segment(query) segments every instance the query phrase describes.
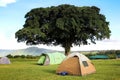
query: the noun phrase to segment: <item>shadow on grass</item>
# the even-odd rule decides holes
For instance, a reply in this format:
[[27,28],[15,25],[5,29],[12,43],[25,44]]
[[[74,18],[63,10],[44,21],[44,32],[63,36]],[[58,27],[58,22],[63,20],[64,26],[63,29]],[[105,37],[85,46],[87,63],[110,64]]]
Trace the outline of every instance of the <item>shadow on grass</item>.
[[46,70],[41,70],[47,73],[54,74],[56,75],[56,71],[55,70],[45,69]]
[[31,63],[29,64],[35,65],[42,66],[40,65],[39,64],[34,62],[35,63]]
[[[41,71],[48,73],[56,75],[56,70],[50,69],[44,69]],[[44,66],[36,63],[32,63],[30,64],[43,67],[47,67],[48,66]]]
[[116,66],[120,66],[120,64],[113,64]]
[[120,66],[120,64],[116,63],[112,63],[114,64],[106,64],[106,66],[117,66],[115,67]]

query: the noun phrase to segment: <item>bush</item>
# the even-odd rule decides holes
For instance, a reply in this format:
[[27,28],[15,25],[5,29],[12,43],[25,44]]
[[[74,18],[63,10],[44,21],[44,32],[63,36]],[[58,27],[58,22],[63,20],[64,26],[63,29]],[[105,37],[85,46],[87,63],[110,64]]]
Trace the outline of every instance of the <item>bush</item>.
[[15,55],[14,58],[21,58],[21,56],[19,55]]
[[116,53],[116,55],[120,55],[120,50],[117,50]]
[[10,54],[6,56],[9,58],[13,58],[14,57]]
[[35,56],[29,55],[27,55],[26,58],[31,59],[35,59]]
[[116,54],[114,53],[112,54],[107,54],[110,59],[116,59]]
[[21,58],[25,58],[26,56],[25,55],[21,55]]

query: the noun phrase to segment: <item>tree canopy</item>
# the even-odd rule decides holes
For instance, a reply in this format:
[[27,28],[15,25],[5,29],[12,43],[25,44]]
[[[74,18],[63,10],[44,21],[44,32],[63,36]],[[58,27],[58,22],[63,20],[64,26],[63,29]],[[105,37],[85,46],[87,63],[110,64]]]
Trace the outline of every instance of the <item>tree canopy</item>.
[[106,38],[110,38],[110,34],[111,32],[109,28],[109,23],[110,22],[106,21],[106,17],[102,14],[101,15],[100,10],[98,7],[94,6],[88,7],[90,6],[80,7],[72,5],[64,4],[63,5],[47,7],[45,8],[41,8],[43,7],[33,9],[26,14],[25,16],[26,20],[24,26],[23,24],[23,28],[19,30],[15,33],[15,37],[16,37],[18,42],[24,42],[28,45],[46,44],[49,45],[61,45],[65,50],[66,55],[70,52],[70,48],[74,45],[86,45],[90,43],[87,41],[90,41],[95,44],[96,40],[102,40]]

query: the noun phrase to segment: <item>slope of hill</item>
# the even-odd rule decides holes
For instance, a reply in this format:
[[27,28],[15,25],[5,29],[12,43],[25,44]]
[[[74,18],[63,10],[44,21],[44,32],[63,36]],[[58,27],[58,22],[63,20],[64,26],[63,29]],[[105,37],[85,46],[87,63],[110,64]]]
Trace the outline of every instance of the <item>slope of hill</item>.
[[5,56],[15,51],[13,50],[7,50],[1,49],[0,52],[0,57]]
[[54,50],[45,49],[43,48],[34,47],[30,47],[25,49],[11,50],[0,50],[0,54],[1,58],[3,56],[5,56],[9,54],[14,55],[12,56],[19,55],[31,55],[35,56],[39,55],[43,53],[49,52],[53,52]]

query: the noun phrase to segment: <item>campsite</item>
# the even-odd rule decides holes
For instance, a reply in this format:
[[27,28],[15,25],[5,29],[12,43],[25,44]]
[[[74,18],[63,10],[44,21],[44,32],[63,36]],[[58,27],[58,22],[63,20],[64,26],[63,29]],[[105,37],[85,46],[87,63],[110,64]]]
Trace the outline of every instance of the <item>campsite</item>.
[[96,69],[96,73],[85,76],[79,76],[65,75],[67,76],[58,75],[56,74],[56,70],[58,66],[59,65],[55,65],[41,66],[36,64],[38,63],[35,63],[39,60],[37,59],[22,59],[18,58],[14,59],[11,59],[11,63],[13,64],[1,65],[0,66],[0,80],[120,80],[120,67],[119,69],[120,65],[120,60],[115,59],[103,60],[92,60],[92,61],[94,64]]
[[120,80],[120,30],[120,25],[119,27],[120,19],[120,0],[62,0],[0,0],[0,23],[1,21],[0,28],[0,80]]
[[[120,76],[119,78],[120,72],[120,59],[119,54],[120,56],[120,50],[110,50],[106,51],[89,51],[77,52],[73,52],[69,55],[66,57],[65,58],[64,52],[57,52],[53,51],[48,52],[44,51],[44,53],[40,53],[35,56],[36,54],[34,56],[30,55],[23,55],[19,54],[18,56],[18,51],[17,51],[10,53],[15,55],[9,55],[6,57],[2,57],[0,60],[0,72],[1,70],[0,76],[0,80],[39,80],[80,80],[78,79],[87,80],[120,80]],[[30,48],[28,50],[28,48],[21,51],[19,50],[20,52],[24,52],[21,54],[26,54],[26,51],[31,52],[31,53],[28,54],[33,54],[31,51],[31,50],[35,49],[34,53],[37,52],[42,49],[32,47]],[[60,74],[63,72],[67,72],[67,74]],[[103,55],[106,55],[107,57],[108,58],[104,58]],[[95,56],[94,60],[93,57],[91,60],[91,56]],[[39,55],[41,56],[38,56]],[[96,57],[97,56],[97,59]]]

